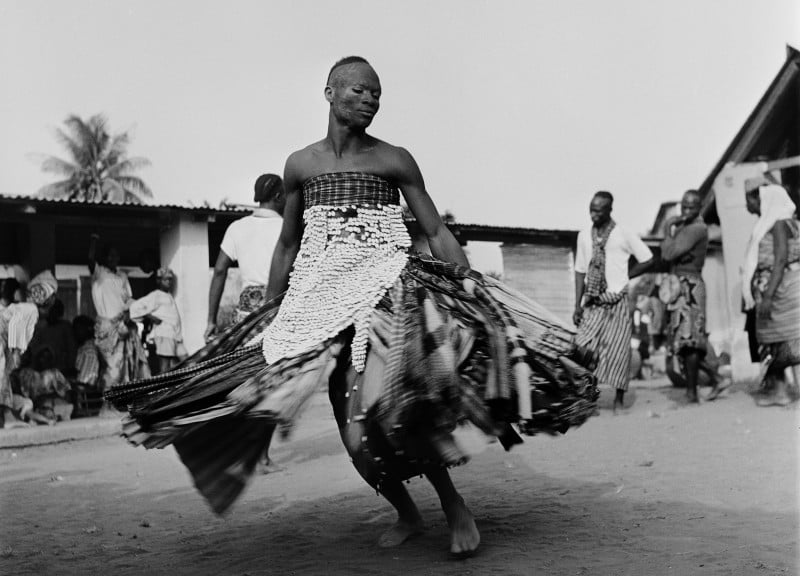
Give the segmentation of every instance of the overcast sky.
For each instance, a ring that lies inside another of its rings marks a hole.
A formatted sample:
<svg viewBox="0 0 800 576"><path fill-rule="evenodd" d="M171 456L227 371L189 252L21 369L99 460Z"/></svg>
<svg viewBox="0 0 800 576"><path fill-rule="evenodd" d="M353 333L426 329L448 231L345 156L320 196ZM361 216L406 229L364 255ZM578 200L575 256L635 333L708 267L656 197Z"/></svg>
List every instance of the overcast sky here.
<svg viewBox="0 0 800 576"><path fill-rule="evenodd" d="M69 114L105 113L113 131L133 130L132 154L148 157L153 165L141 172L159 203L250 202L254 177L263 172L281 172L288 153L324 136L328 109L322 93L328 69L339 56L363 55L375 66L383 85L382 107L370 131L375 136L406 148L416 157L439 211L451 210L460 222L577 230L588 223L588 202L593 191L604 188L616 194L616 218L641 233L651 224L659 204L701 184L785 60L786 44L800 45L798 2L790 0L609 0L599 1L464 0L210 1L188 0L0 0L0 127L0 194L31 194L51 179L29 158L32 153L62 154L52 132Z"/></svg>

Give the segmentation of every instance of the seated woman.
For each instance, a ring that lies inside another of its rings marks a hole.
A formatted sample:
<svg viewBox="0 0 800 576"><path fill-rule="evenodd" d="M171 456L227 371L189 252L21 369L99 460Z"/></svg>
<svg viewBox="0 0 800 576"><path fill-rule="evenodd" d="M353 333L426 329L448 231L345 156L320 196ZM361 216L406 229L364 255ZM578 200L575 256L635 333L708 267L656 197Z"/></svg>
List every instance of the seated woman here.
<svg viewBox="0 0 800 576"><path fill-rule="evenodd" d="M35 411L50 420L70 420L73 409L71 389L69 382L60 370L55 367L55 355L50 347L43 347L37 351L33 357L32 364L24 365L12 374L12 388L15 384L23 396L31 400Z"/></svg>

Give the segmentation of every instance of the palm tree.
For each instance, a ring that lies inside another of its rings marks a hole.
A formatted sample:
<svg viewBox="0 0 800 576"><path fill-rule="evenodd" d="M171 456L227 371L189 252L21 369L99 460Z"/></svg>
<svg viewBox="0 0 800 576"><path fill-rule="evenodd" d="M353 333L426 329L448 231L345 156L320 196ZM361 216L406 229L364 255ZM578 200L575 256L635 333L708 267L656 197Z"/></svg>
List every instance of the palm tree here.
<svg viewBox="0 0 800 576"><path fill-rule="evenodd" d="M106 117L98 114L90 117L86 122L76 115L71 115L64 121L65 129L58 128L55 132L56 137L69 153L70 161L51 156L45 157L41 162L41 170L63 177L59 181L46 185L39 190L39 195L46 198L76 200L94 202L104 201L142 203L153 197L152 192L142 179L133 175L135 171L151 164L146 158L126 156L131 137L125 132L113 136L108 133Z"/></svg>

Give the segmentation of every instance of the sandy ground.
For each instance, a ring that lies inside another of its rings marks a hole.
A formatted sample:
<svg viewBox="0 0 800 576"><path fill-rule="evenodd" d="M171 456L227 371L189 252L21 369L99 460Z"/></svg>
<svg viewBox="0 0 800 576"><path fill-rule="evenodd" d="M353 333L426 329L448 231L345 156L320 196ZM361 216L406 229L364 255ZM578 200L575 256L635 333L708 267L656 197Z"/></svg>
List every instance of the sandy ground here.
<svg viewBox="0 0 800 576"><path fill-rule="evenodd" d="M462 561L448 559L448 532L434 492L424 480L414 480L409 487L428 523L428 533L392 550L378 549L375 538L395 520L391 509L354 473L340 443L323 394L305 414L293 440L276 445L273 454L284 470L255 478L245 495L225 518L214 517L199 496L172 450L150 451L129 447L118 437L0 452L0 574L172 575L355 574L362 576L391 574L486 575L798 574L798 429L800 409L757 408L745 392L733 392L715 402L693 407L682 406L678 389L650 383L636 387L636 401L626 414L613 415L608 410L560 438L534 437L508 454L495 445L452 473L477 518L483 540L478 555Z"/></svg>

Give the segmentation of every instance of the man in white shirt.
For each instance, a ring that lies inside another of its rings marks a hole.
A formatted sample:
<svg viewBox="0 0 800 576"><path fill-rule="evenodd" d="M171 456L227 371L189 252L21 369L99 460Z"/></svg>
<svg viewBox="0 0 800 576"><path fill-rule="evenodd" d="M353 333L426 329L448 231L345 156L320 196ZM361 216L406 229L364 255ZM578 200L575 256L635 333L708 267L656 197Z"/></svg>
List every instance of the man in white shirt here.
<svg viewBox="0 0 800 576"><path fill-rule="evenodd" d="M619 226L611 217L613 197L609 192L601 191L595 194L590 204L591 227L578 233L575 267L576 305L573 319L578 328L577 343L597 352L598 364L595 371L600 383L610 385L616 392L613 408L623 407L624 394L629 385L631 356L630 347L632 328L627 288L629 279L645 272L652 264L652 253L640 238ZM628 266L631 255L638 263L629 271Z"/></svg>
<svg viewBox="0 0 800 576"><path fill-rule="evenodd" d="M285 196L282 178L274 174L263 174L257 178L254 187L254 200L259 205L251 215L233 222L226 231L215 266L209 292L208 323L204 336L207 342L213 338L217 330L217 314L228 271L233 262L238 262L243 286L236 313L236 322L240 321L259 308L266 302L266 292L274 248L277 243L283 223L282 215L285 204ZM264 474L276 469L266 450L258 467ZM274 431L273 426L268 433L270 437Z"/></svg>
<svg viewBox="0 0 800 576"><path fill-rule="evenodd" d="M243 288L239 298L236 321L239 321L265 303L266 291L273 251L278 239L282 226L282 216L285 200L282 178L274 174L263 174L256 179L254 199L260 206L250 215L234 222L226 230L215 266L209 293L208 322L204 336L207 341L213 338L217 330L217 316L221 297L223 292L228 270L234 262L238 262Z"/></svg>

